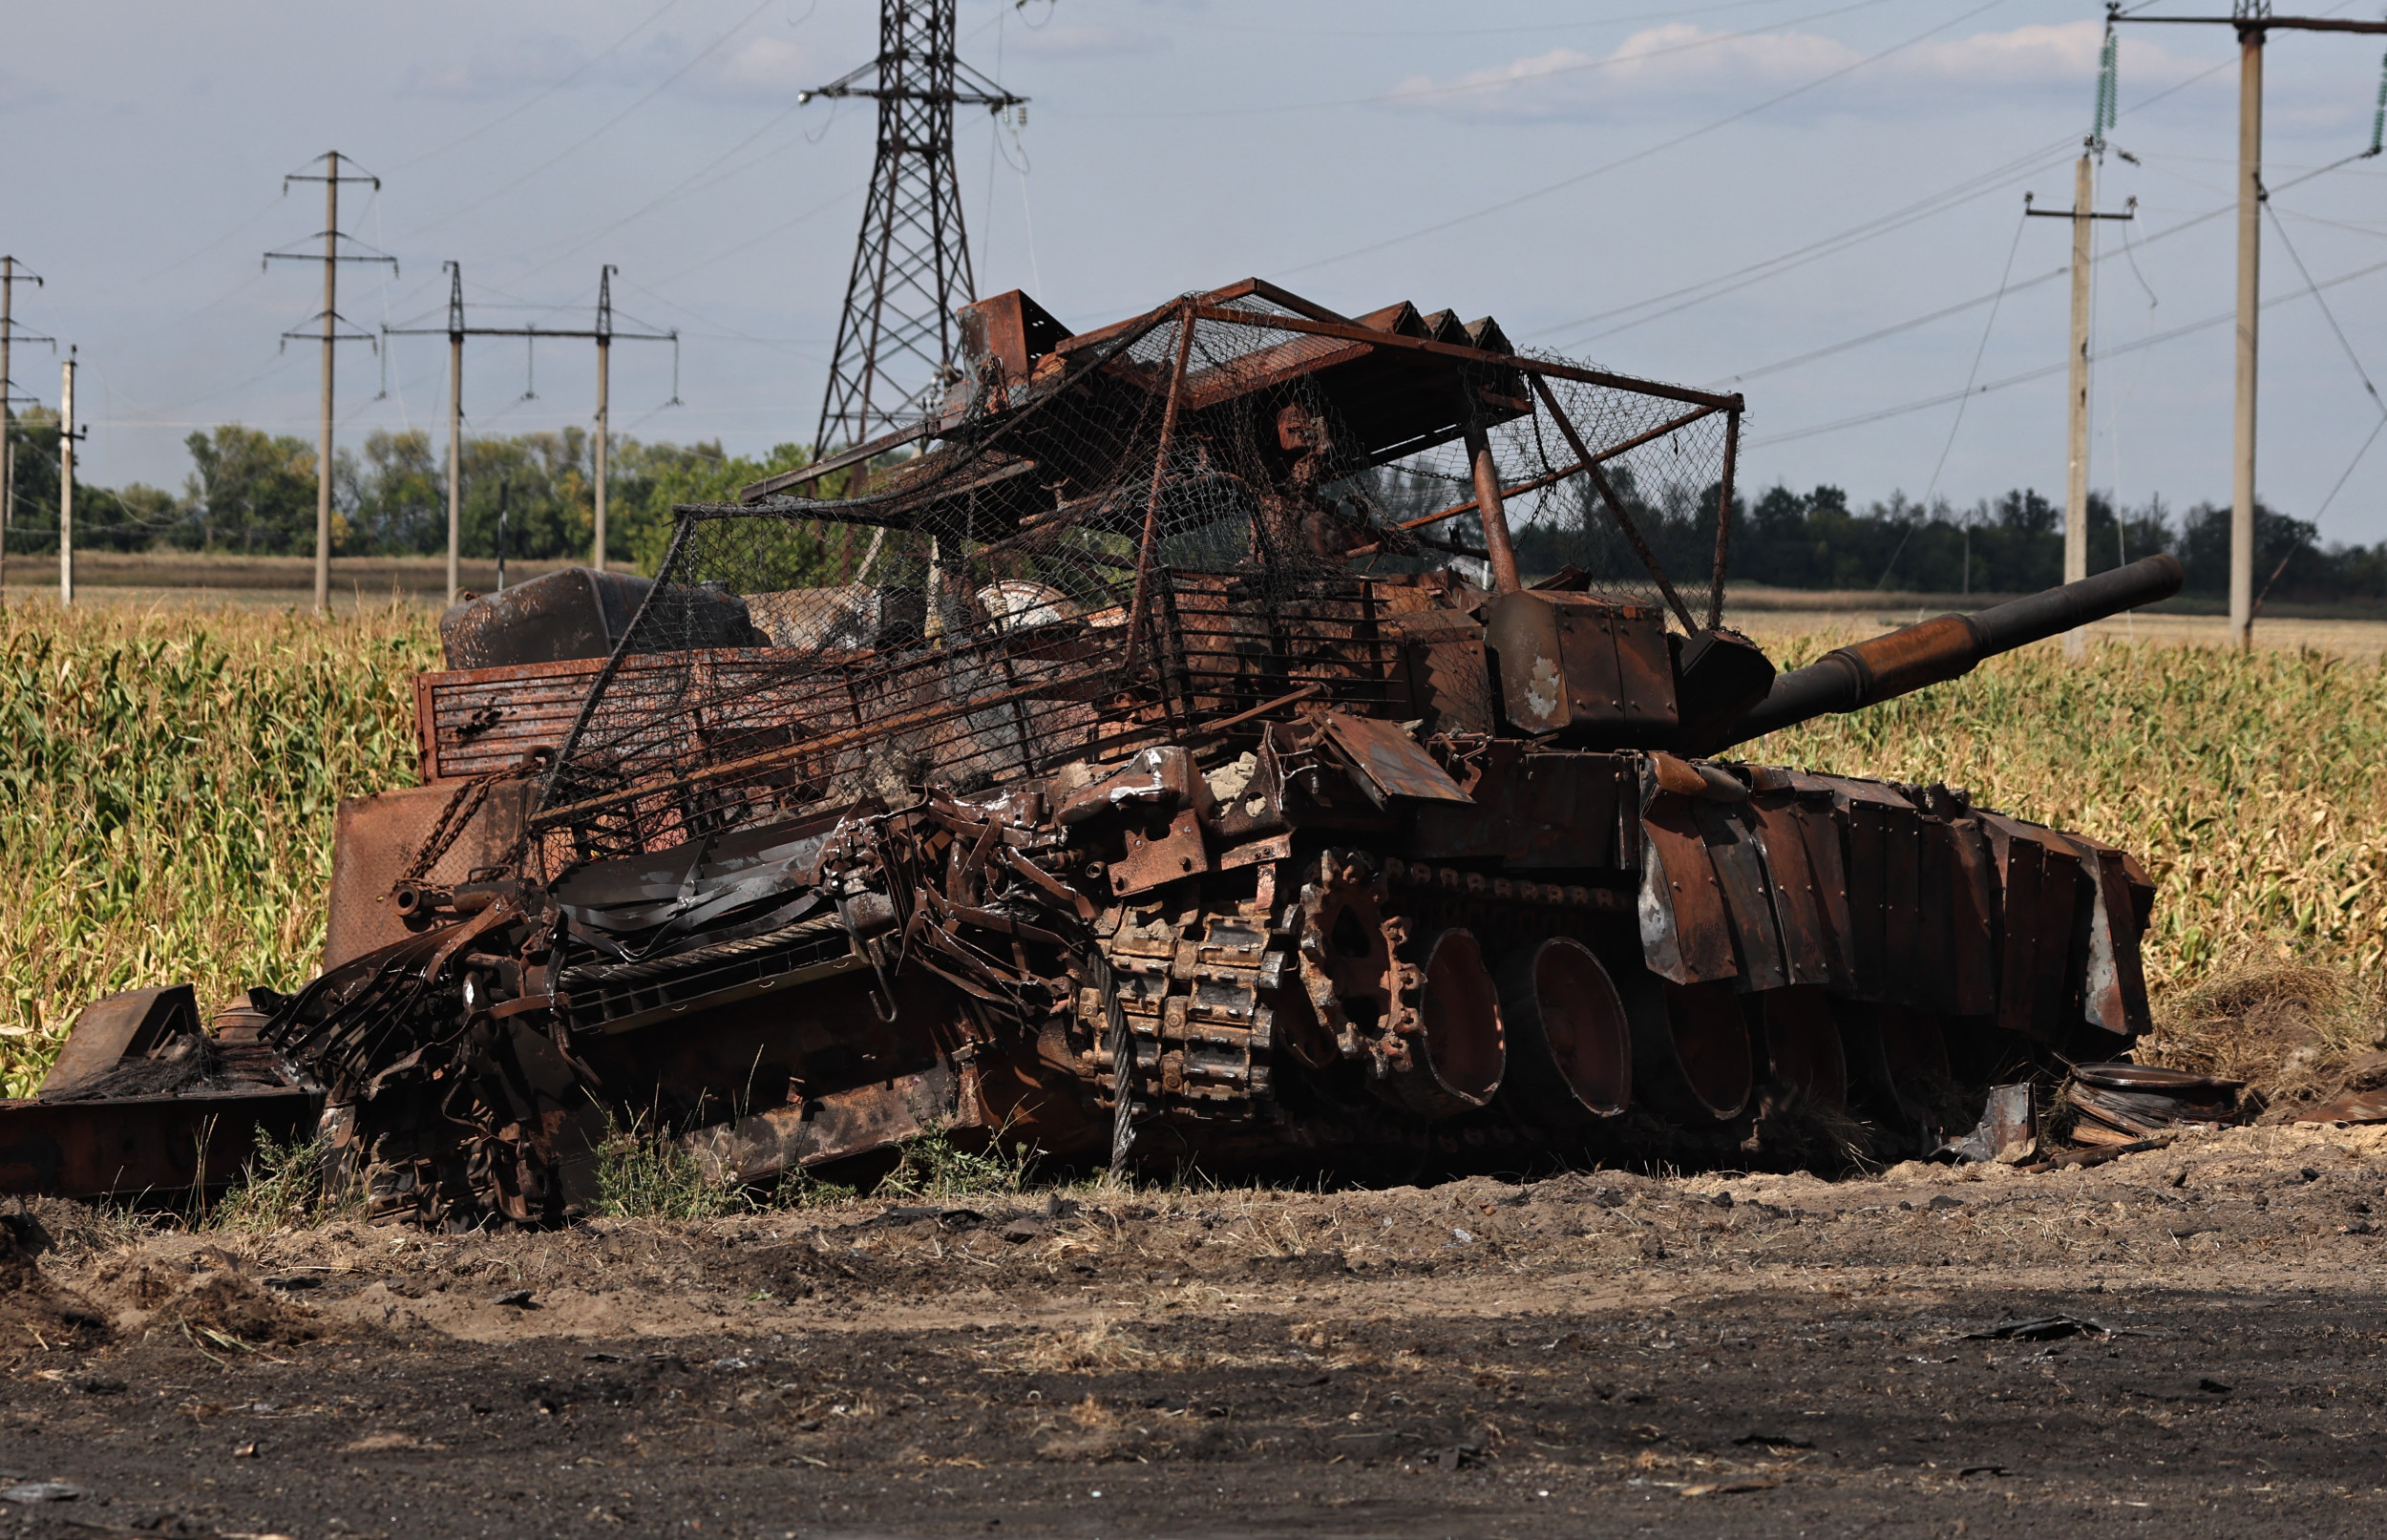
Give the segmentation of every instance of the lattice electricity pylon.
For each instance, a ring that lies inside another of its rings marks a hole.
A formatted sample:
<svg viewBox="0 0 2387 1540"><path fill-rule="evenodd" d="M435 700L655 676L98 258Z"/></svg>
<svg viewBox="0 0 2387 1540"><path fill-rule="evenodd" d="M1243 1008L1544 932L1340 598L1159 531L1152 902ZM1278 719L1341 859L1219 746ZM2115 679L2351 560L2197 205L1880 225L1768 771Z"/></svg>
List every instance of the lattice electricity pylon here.
<svg viewBox="0 0 2387 1540"><path fill-rule="evenodd" d="M875 61L798 98L869 97L878 102L876 160L814 443L816 454L838 443L853 445L918 419L950 380L957 339L953 310L976 298L953 154L954 107L963 103L998 113L1026 102L962 64L955 54L956 0L880 0L880 52Z"/></svg>

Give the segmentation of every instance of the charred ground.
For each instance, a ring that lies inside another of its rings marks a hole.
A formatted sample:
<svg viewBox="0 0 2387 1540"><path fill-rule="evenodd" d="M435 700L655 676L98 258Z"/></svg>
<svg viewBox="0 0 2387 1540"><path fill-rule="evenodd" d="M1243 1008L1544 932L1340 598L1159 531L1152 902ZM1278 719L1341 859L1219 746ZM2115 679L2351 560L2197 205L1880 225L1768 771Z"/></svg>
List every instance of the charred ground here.
<svg viewBox="0 0 2387 1540"><path fill-rule="evenodd" d="M128 1234L82 1210L36 1208L1 1312L0 1467L11 1485L67 1482L79 1498L0 1504L0 1533L359 1534L1544 1533L2032 1532L2088 1521L2158 1523L2173 1534L2376 1532L2387 1502L2374 1461L2387 1373L2376 1275L2387 1205L2387 1133L2271 1128L2203 1136L2094 1170L2036 1175L1904 1166L1872 1180L1577 1173L1537 1182L1349 1192L1127 1190L778 1212L693 1226L610 1220L557 1234L428 1237L340 1225L271 1234Z"/></svg>

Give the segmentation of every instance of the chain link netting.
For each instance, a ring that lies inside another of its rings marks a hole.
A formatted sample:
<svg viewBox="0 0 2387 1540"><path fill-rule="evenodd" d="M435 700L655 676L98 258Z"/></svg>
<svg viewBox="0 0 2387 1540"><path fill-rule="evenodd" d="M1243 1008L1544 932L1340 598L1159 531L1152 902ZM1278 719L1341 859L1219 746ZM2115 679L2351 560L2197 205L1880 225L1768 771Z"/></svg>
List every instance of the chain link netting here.
<svg viewBox="0 0 2387 1540"><path fill-rule="evenodd" d="M990 358L954 385L938 420L910 446L816 476L810 497L778 494L743 504L685 506L652 594L592 691L541 797L541 854L550 869L869 801L896 806L930 780L964 794L1317 696L1377 715L1403 707L1408 687L1396 617L1448 567L1483 585L1468 441L1489 442L1529 580L1571 564L1597 594L1656 606L1659 587L1616 517L1620 509L1695 609L1703 608L1725 437L1723 412L1611 384L1541 372L1560 360L1510 360L1494 327L1478 352L1382 346L1258 295L1191 300L1061 345L1015 378ZM1407 312L1411 335L1451 324Z"/></svg>

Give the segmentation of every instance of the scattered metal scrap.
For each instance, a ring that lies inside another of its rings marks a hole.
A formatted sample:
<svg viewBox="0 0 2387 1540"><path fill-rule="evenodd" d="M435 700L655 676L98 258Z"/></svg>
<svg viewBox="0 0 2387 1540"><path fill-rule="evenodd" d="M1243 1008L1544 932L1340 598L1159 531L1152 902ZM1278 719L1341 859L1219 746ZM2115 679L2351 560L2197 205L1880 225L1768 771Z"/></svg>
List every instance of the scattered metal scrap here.
<svg viewBox="0 0 2387 1540"><path fill-rule="evenodd" d="M1496 326L1397 306L1352 320L1255 280L1075 336L1019 293L964 312L973 367L914 429L755 486L736 504L685 506L656 580L562 573L450 615L450 669L416 682L423 786L343 805L322 975L290 997L261 989L207 1041L262 1076L252 1088L163 1097L176 1115L214 1095L260 1103L210 1124L243 1146L264 1103L315 1116L382 1218L429 1224L554 1223L593 1200L596 1150L615 1128L663 1131L722 1177L750 1182L881 1150L931 1129L1130 1169L1297 1162L1379 1176L1561 1156L1800 1160L1816 1129L1890 1153L1936 1150L1982 1087L2117 1056L2147 1023L2138 950L2153 887L2124 852L1978 807L1965 792L1714 759L1758 734L1957 677L1984 658L2177 590L2180 567L2159 556L2038 597L1891 632L1785 675L1722 620L1740 400L1515 353ZM102 1158L138 1099L76 1102L63 1085L0 1110L0 1188L118 1193L228 1176L218 1156ZM1580 528L1595 571L1519 580L1508 509L1529 499ZM160 1054L102 1002L69 1044L76 1075ZM1703 622L1660 561L1685 532L1708 569ZM177 1005L171 1044L198 1040L195 1012Z"/></svg>

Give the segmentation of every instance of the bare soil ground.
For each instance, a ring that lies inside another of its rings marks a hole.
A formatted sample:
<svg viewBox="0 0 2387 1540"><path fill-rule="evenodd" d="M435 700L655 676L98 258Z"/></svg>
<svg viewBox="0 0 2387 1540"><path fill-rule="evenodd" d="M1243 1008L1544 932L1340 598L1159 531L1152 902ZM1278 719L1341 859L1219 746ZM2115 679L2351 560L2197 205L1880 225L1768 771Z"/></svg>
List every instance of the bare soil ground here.
<svg viewBox="0 0 2387 1540"><path fill-rule="evenodd" d="M2387 1474L2377 1461L2387 1374L2380 1268L2387 1210L2387 1129L2268 1128L2203 1135L2085 1171L1902 1166L1872 1179L1594 1173L1375 1192L1102 1190L953 1205L790 1210L693 1226L606 1220L560 1234L425 1236L338 1226L252 1237L213 1233L132 1237L70 1206L37 1207L39 1260L0 1263L0 1535L443 1536L547 1534L936 1535L2041 1533L2096 1523L2144 1535L2376 1534L2387 1526Z"/></svg>

